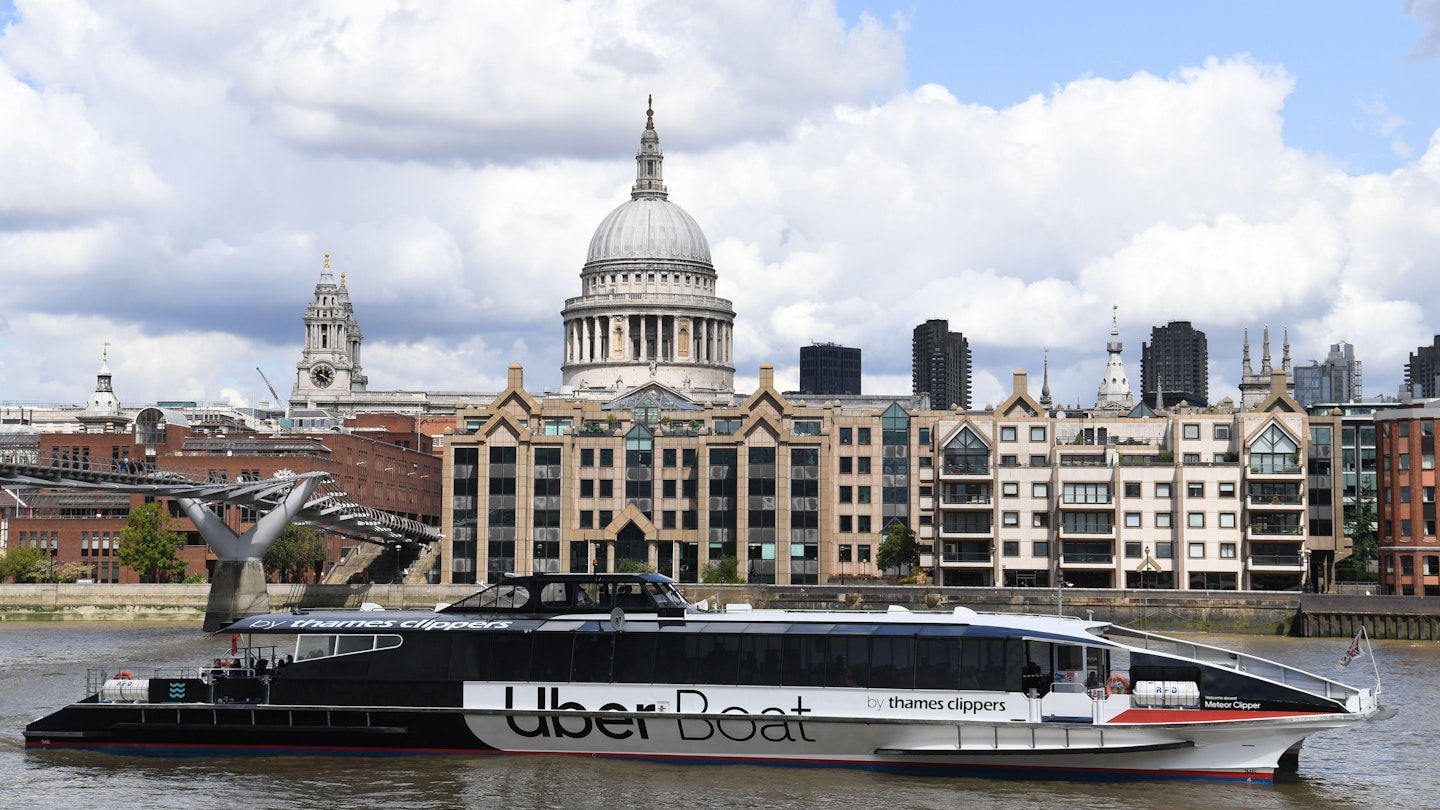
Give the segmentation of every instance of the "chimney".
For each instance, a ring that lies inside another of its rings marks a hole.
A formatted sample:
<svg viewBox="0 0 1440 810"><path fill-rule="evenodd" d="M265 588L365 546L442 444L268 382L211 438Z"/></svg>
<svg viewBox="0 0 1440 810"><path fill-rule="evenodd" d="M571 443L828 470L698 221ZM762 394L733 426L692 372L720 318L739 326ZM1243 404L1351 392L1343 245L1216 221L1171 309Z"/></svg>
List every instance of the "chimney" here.
<svg viewBox="0 0 1440 810"><path fill-rule="evenodd" d="M774 383L773 367L769 362L761 364L759 371L759 389L773 389Z"/></svg>
<svg viewBox="0 0 1440 810"><path fill-rule="evenodd" d="M523 390L523 368L521 364L517 363L513 363L508 367L507 376L507 387L518 390Z"/></svg>
<svg viewBox="0 0 1440 810"><path fill-rule="evenodd" d="M1028 394L1028 376L1026 371L1022 368L1017 368L1013 374L1013 393L1017 395L1022 394Z"/></svg>

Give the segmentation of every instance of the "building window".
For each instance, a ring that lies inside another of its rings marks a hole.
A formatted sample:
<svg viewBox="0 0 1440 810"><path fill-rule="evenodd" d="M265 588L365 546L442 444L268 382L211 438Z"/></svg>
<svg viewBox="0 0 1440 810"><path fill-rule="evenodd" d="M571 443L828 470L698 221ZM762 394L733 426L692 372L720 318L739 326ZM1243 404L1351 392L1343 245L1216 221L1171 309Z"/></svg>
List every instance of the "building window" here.
<svg viewBox="0 0 1440 810"><path fill-rule="evenodd" d="M1002 496L1008 498L1018 497L1018 482L1004 482L1002 485Z"/></svg>
<svg viewBox="0 0 1440 810"><path fill-rule="evenodd" d="M1013 541L1003 541L1002 550L1003 556L1008 557L1018 557L1020 554L1020 542L1011 540Z"/></svg>
<svg viewBox="0 0 1440 810"><path fill-rule="evenodd" d="M1235 543L1221 543L1219 546L1219 556L1223 559L1233 559L1236 557L1237 547Z"/></svg>
<svg viewBox="0 0 1440 810"><path fill-rule="evenodd" d="M1037 498L1048 498L1048 483L1041 482L1032 484L1032 497Z"/></svg>
<svg viewBox="0 0 1440 810"><path fill-rule="evenodd" d="M1002 525L1006 527L1019 527L1019 513L1007 511L1002 513Z"/></svg>
<svg viewBox="0 0 1440 810"><path fill-rule="evenodd" d="M1218 496L1222 498L1234 498L1236 493L1236 486L1235 482L1218 482Z"/></svg>
<svg viewBox="0 0 1440 810"><path fill-rule="evenodd" d="M594 479L581 479L580 484L580 498L594 498Z"/></svg>
<svg viewBox="0 0 1440 810"><path fill-rule="evenodd" d="M1034 556L1038 558L1047 558L1049 555L1049 545L1048 541L1037 541L1033 543L1032 549Z"/></svg>
<svg viewBox="0 0 1440 810"><path fill-rule="evenodd" d="M1186 423L1182 425L1183 439L1188 440L1198 440L1200 437L1200 425L1197 423Z"/></svg>
<svg viewBox="0 0 1440 810"><path fill-rule="evenodd" d="M604 498L608 498L613 497L613 491L614 481L611 479L601 479L599 482L599 497Z"/></svg>
<svg viewBox="0 0 1440 810"><path fill-rule="evenodd" d="M580 529L592 529L594 525L594 511L580 511L578 524Z"/></svg>
<svg viewBox="0 0 1440 810"><path fill-rule="evenodd" d="M1200 498L1204 497L1204 482L1187 482L1187 497L1192 498Z"/></svg>
<svg viewBox="0 0 1440 810"><path fill-rule="evenodd" d="M675 529L677 525L676 511L667 510L663 512L662 527L666 529Z"/></svg>
<svg viewBox="0 0 1440 810"><path fill-rule="evenodd" d="M848 427L843 427L839 429L839 443L843 445L848 445L853 443L853 429Z"/></svg>
<svg viewBox="0 0 1440 810"><path fill-rule="evenodd" d="M1188 557L1193 559L1204 558L1205 554L1205 546L1203 542L1193 542L1188 544Z"/></svg>
<svg viewBox="0 0 1440 810"><path fill-rule="evenodd" d="M1166 512L1159 512L1155 514L1155 522L1154 524L1156 528L1172 528L1172 513Z"/></svg>
<svg viewBox="0 0 1440 810"><path fill-rule="evenodd" d="M857 558L858 563L872 563L872 546L869 544L861 544L856 546Z"/></svg>
<svg viewBox="0 0 1440 810"><path fill-rule="evenodd" d="M839 489L839 503L852 503L852 486L841 486Z"/></svg>
<svg viewBox="0 0 1440 810"><path fill-rule="evenodd" d="M1173 558L1173 544L1169 542L1161 542L1156 544L1156 557L1159 559L1169 559Z"/></svg>
<svg viewBox="0 0 1440 810"><path fill-rule="evenodd" d="M1155 497L1160 498L1171 498L1171 484L1167 482L1162 482L1155 485Z"/></svg>
<svg viewBox="0 0 1440 810"><path fill-rule="evenodd" d="M931 429L927 427L922 427L918 429L918 441L921 446L929 446L931 439Z"/></svg>
<svg viewBox="0 0 1440 810"><path fill-rule="evenodd" d="M1124 496L1127 498L1136 498L1141 497L1141 484L1138 482L1126 482L1123 484L1124 488Z"/></svg>
<svg viewBox="0 0 1440 810"><path fill-rule="evenodd" d="M1220 528L1232 529L1237 527L1236 513L1220 513L1218 516L1218 524Z"/></svg>
<svg viewBox="0 0 1440 810"><path fill-rule="evenodd" d="M802 436L820 436L822 424L817 420L798 420L792 423L792 431L793 435Z"/></svg>
<svg viewBox="0 0 1440 810"><path fill-rule="evenodd" d="M869 445L871 442L871 429L863 427L857 429L857 443L861 445Z"/></svg>
<svg viewBox="0 0 1440 810"><path fill-rule="evenodd" d="M1042 454L1030 455L1029 463L1031 467L1046 467L1046 456Z"/></svg>
<svg viewBox="0 0 1440 810"><path fill-rule="evenodd" d="M871 503L871 486L857 486L856 488L857 502L860 503Z"/></svg>
<svg viewBox="0 0 1440 810"><path fill-rule="evenodd" d="M669 468L673 468L677 466L677 453L675 448L669 448L662 451L663 466Z"/></svg>
<svg viewBox="0 0 1440 810"><path fill-rule="evenodd" d="M1410 453L1403 453L1399 455L1399 462L1398 469L1403 471L1404 470L1410 470Z"/></svg>
<svg viewBox="0 0 1440 810"><path fill-rule="evenodd" d="M839 474L851 474L853 471L853 458L848 456L842 456L839 460Z"/></svg>
<svg viewBox="0 0 1440 810"><path fill-rule="evenodd" d="M600 451L600 467L612 467L614 464L614 452L613 448L602 448Z"/></svg>
<svg viewBox="0 0 1440 810"><path fill-rule="evenodd" d="M838 546L838 562L845 563L852 562L852 544L842 544Z"/></svg>
<svg viewBox="0 0 1440 810"><path fill-rule="evenodd" d="M871 524L871 515L858 515L856 518L856 529L857 533L868 533L872 531ZM859 561L868 562L868 558L863 558ZM868 546L862 546L861 548L868 548Z"/></svg>
<svg viewBox="0 0 1440 810"><path fill-rule="evenodd" d="M1205 524L1204 516L1204 512L1189 512L1187 515L1187 525L1191 528L1203 528Z"/></svg>
<svg viewBox="0 0 1440 810"><path fill-rule="evenodd" d="M1034 512L1032 515L1032 526L1038 528L1044 528L1049 526L1049 512Z"/></svg>
<svg viewBox="0 0 1440 810"><path fill-rule="evenodd" d="M871 473L871 461L870 457L862 457L856 457L856 473L862 475L866 475Z"/></svg>
<svg viewBox="0 0 1440 810"><path fill-rule="evenodd" d="M1141 513L1137 512L1126 512L1124 518L1125 522L1124 525L1128 528L1138 528L1142 527L1142 522Z"/></svg>
<svg viewBox="0 0 1440 810"><path fill-rule="evenodd" d="M1230 437L1230 425L1226 424L1215 424L1213 427L1213 435L1216 440L1228 440Z"/></svg>
<svg viewBox="0 0 1440 810"><path fill-rule="evenodd" d="M1000 440L1003 442L1013 442L1017 440L1017 431L1015 426L1002 426L1000 432Z"/></svg>
<svg viewBox="0 0 1440 810"><path fill-rule="evenodd" d="M1042 442L1046 440L1046 428L1042 426L1032 426L1030 429L1030 437L1031 441Z"/></svg>
<svg viewBox="0 0 1440 810"><path fill-rule="evenodd" d="M667 498L676 498L676 481L672 479L667 479L662 482L662 497Z"/></svg>
<svg viewBox="0 0 1440 810"><path fill-rule="evenodd" d="M580 452L581 456L581 467L593 467L595 464L595 453L593 448L582 448Z"/></svg>
<svg viewBox="0 0 1440 810"><path fill-rule="evenodd" d="M851 533L853 530L853 518L849 515L839 515L839 532L844 533Z"/></svg>

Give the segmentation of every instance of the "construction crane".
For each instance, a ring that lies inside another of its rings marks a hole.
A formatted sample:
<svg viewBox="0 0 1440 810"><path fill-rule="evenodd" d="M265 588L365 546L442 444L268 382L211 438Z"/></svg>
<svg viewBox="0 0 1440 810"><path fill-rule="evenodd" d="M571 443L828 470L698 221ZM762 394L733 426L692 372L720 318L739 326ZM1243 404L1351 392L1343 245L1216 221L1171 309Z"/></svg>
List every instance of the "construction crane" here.
<svg viewBox="0 0 1440 810"><path fill-rule="evenodd" d="M258 366L256 370L259 374L274 398L275 406L279 406L281 402L278 394L271 383L263 372Z"/></svg>

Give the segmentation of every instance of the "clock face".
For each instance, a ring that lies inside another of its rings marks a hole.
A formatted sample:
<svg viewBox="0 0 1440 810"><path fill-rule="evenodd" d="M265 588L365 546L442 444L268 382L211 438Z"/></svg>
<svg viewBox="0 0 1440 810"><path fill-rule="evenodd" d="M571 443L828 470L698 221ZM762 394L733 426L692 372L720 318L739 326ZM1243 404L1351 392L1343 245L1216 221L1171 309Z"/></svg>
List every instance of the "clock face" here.
<svg viewBox="0 0 1440 810"><path fill-rule="evenodd" d="M330 386L335 380L335 372L334 368L327 364L322 363L316 365L311 369L310 376L312 383L319 388L325 388Z"/></svg>

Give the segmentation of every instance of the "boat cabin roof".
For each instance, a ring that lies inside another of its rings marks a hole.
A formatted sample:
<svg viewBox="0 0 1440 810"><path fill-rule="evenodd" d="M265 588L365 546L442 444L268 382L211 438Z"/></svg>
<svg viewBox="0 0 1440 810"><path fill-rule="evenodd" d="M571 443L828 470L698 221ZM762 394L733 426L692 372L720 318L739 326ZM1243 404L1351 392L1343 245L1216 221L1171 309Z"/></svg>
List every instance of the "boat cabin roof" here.
<svg viewBox="0 0 1440 810"><path fill-rule="evenodd" d="M443 609L441 613L501 612L539 615L620 609L630 611L663 613L684 612L687 602L669 577L653 573L554 573L523 576L508 576L478 592Z"/></svg>

